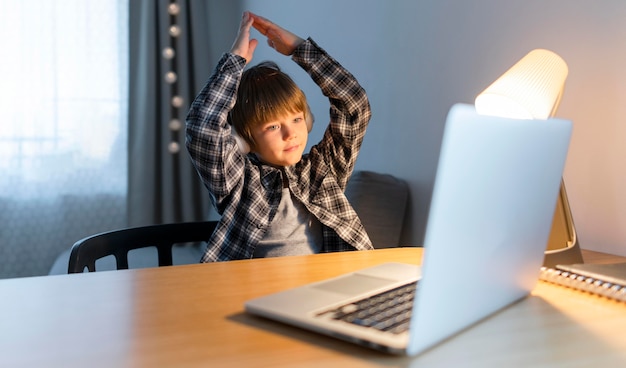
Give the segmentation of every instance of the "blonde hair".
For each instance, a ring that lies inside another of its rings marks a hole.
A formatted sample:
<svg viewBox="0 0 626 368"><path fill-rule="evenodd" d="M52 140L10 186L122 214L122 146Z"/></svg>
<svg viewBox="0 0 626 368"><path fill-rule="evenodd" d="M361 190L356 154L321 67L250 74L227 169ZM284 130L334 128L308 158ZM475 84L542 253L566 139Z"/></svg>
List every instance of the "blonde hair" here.
<svg viewBox="0 0 626 368"><path fill-rule="evenodd" d="M256 144L252 135L252 128L259 125L275 120L289 113L303 112L310 132L312 126L313 118L304 93L287 74L281 71L275 62L265 61L244 71L238 88L236 102L229 115L230 121L237 134L241 137L254 149Z"/></svg>

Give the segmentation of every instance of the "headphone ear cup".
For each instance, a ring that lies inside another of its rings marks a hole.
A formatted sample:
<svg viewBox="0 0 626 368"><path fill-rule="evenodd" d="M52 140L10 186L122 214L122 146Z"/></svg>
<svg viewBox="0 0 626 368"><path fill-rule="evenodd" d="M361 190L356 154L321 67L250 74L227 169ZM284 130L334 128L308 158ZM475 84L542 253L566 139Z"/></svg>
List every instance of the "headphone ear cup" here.
<svg viewBox="0 0 626 368"><path fill-rule="evenodd" d="M239 148L239 151L244 155L248 154L251 150L250 146L242 137L238 135L234 129L231 130L233 137L236 141Z"/></svg>
<svg viewBox="0 0 626 368"><path fill-rule="evenodd" d="M306 121L307 127L309 134L312 130L314 121L314 117L310 112L308 119Z"/></svg>
<svg viewBox="0 0 626 368"><path fill-rule="evenodd" d="M310 109L310 108L307 103L307 116L306 121L307 127L309 134L312 130L314 121L314 116Z"/></svg>

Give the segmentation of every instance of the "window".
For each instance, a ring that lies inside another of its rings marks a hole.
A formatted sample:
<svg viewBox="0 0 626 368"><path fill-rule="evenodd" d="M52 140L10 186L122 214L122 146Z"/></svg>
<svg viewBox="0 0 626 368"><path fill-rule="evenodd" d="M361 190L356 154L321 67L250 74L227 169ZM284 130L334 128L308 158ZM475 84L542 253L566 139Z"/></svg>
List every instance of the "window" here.
<svg viewBox="0 0 626 368"><path fill-rule="evenodd" d="M0 233L0 278L46 274L54 258L82 236L125 225L125 209L127 157L126 143L127 129L128 0L0 0L0 48L3 52L1 68L3 75L0 91L0 220L3 224Z"/></svg>

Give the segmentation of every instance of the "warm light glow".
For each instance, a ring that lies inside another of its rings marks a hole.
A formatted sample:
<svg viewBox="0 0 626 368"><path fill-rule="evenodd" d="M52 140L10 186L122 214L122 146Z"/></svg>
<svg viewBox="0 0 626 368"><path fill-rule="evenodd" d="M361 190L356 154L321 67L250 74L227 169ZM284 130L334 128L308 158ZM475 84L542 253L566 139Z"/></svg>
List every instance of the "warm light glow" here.
<svg viewBox="0 0 626 368"><path fill-rule="evenodd" d="M475 107L479 114L521 119L547 119L553 116L559 104L561 96L568 73L568 66L560 56L551 51L543 49L534 49L514 65L498 79L475 98Z"/></svg>
<svg viewBox="0 0 626 368"><path fill-rule="evenodd" d="M535 49L526 55L475 98L475 106L477 113L515 119L537 119L546 120L554 116L559 106L568 72L568 66L560 56L551 51L543 49ZM574 226L565 188L564 183L562 183L555 213L551 232L543 264L548 267L552 267L557 264L566 264L579 263L583 261Z"/></svg>

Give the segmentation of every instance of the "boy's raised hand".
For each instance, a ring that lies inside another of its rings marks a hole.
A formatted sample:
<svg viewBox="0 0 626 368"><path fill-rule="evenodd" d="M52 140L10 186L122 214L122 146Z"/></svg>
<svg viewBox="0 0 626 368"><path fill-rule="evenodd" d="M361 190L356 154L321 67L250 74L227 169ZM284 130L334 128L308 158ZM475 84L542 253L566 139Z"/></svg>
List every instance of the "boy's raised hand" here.
<svg viewBox="0 0 626 368"><path fill-rule="evenodd" d="M250 29L255 19L252 17L250 12L244 12L242 18L237 36L231 48L231 53L238 55L246 59L246 63L248 63L252 60L254 52L258 43L257 39L250 39Z"/></svg>
<svg viewBox="0 0 626 368"><path fill-rule="evenodd" d="M251 25L262 34L266 36L268 45L283 55L291 55L294 51L304 40L296 35L288 31L273 23L267 19L252 13L248 12L250 16L254 21Z"/></svg>

